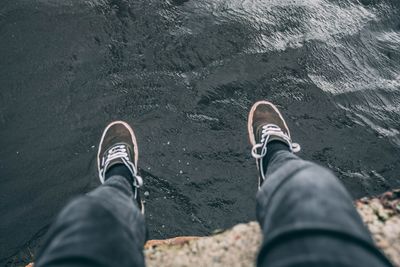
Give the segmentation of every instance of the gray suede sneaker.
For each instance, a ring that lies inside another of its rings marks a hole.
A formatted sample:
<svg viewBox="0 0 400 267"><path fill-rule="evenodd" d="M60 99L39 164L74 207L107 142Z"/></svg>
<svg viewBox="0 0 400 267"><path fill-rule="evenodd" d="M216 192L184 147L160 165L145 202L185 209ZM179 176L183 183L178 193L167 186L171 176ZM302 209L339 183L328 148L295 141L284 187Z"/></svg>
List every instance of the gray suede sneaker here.
<svg viewBox="0 0 400 267"><path fill-rule="evenodd" d="M126 122L120 121L114 121L107 126L102 135L98 151L97 159L99 176L101 183L104 183L106 178L106 173L109 169L117 164L123 164L128 168L131 174L131 182L135 200L137 201L140 209L144 214L144 206L140 198L139 189L143 184L143 179L138 174L137 164L138 158L138 148L135 135L131 127Z"/></svg>
<svg viewBox="0 0 400 267"><path fill-rule="evenodd" d="M267 144L272 141L277 140L286 143L292 152L297 152L301 150L299 144L292 142L289 129L283 117L275 105L267 101L257 101L252 107L249 113L248 120L248 129L249 139L252 146L252 155L256 160L257 166L259 173L259 189L265 178L265 171L263 165L263 160L267 152Z"/></svg>

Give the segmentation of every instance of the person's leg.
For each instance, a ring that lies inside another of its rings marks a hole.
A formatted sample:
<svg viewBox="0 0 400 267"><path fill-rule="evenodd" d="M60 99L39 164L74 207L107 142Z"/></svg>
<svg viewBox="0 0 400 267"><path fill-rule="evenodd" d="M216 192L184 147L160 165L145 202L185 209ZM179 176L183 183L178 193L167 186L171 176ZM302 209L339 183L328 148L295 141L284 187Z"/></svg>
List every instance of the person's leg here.
<svg viewBox="0 0 400 267"><path fill-rule="evenodd" d="M354 207L350 196L335 176L329 171L317 165L300 159L289 151L278 151L271 159L268 168L266 179L257 195L257 216L263 232L264 239L258 260L258 266L391 266L386 259L375 247L368 231Z"/></svg>
<svg viewBox="0 0 400 267"><path fill-rule="evenodd" d="M262 146L256 146L253 153L256 157L259 170L265 171L263 175L260 171L260 189L257 195L257 217L263 232L264 239L258 258L257 265L273 267L282 266L391 266L390 262L386 259L374 245L369 233L354 207L350 196L335 176L328 170L310 162L304 161L293 154L293 146L286 123L280 123L279 120L283 120L280 114L274 117L272 113L280 111L266 107L264 111L255 106L252 111L256 121L258 116L259 125L249 118L254 127L249 127L249 134L253 134L254 144L261 142ZM264 127L269 121L283 129L279 131L275 128ZM283 132L287 138L279 139ZM258 131L257 126L262 133L258 134L253 132ZM260 105L272 105L266 102ZM260 116L263 111L265 116ZM267 142L272 139L276 141Z"/></svg>
<svg viewBox="0 0 400 267"><path fill-rule="evenodd" d="M125 131L127 137L131 134L124 130L125 124L114 124L114 126L106 129L112 138L108 138L111 143L107 144L107 135L103 135L99 150L99 165L100 179L104 184L84 196L75 199L64 208L50 229L36 261L34 266L145 266L143 254L143 247L146 237L144 217L140 210L142 205L138 197L138 189L140 177L138 178L136 169L137 157L134 153L133 145L137 147L135 138L117 138ZM120 149L121 144L125 146L126 150ZM129 139L134 140L134 145ZM129 162L129 167L124 163Z"/></svg>

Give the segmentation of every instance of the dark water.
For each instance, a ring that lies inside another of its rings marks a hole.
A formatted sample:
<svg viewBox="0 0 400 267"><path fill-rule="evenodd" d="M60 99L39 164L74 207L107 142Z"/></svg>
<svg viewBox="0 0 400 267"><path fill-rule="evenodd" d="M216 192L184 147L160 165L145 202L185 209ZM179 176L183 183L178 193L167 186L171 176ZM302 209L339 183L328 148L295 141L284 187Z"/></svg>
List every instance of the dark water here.
<svg viewBox="0 0 400 267"><path fill-rule="evenodd" d="M95 165L95 154L101 132L107 123L115 119L123 119L133 124L138 136L140 151L139 165L148 191L146 216L151 238L161 238L178 235L204 235L215 229L254 219L256 183L255 163L250 156L246 133L246 120L248 109L255 100L268 99L278 104L286 115L295 140L302 144L301 156L321 163L335 171L354 197L378 193L400 185L400 0L252 0L150 1L118 0L2 0L0 4L0 245L0 258L3 263L41 234L61 207L73 196L87 192L98 184Z"/></svg>

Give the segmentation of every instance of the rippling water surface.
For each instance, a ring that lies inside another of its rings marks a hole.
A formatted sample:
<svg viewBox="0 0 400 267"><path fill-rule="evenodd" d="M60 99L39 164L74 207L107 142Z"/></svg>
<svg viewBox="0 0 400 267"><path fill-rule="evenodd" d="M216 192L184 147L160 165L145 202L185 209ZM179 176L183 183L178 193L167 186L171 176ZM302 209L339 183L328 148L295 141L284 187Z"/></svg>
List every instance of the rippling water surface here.
<svg viewBox="0 0 400 267"><path fill-rule="evenodd" d="M255 100L268 99L278 104L287 118L295 140L302 144L301 156L331 168L355 197L378 193L400 185L400 0L253 0L241 1L203 0L199 1L171 0L167 1L101 0L62 1L56 0L3 0L0 4L0 212L0 258L4 262L22 248L33 247L60 208L72 197L86 192L98 185L95 169L95 153L103 127L113 119L123 119L134 125L139 140L141 173L145 180L146 217L151 239L180 235L200 235L241 222L254 219L256 183L255 163L250 156L246 133L246 120L248 109Z"/></svg>

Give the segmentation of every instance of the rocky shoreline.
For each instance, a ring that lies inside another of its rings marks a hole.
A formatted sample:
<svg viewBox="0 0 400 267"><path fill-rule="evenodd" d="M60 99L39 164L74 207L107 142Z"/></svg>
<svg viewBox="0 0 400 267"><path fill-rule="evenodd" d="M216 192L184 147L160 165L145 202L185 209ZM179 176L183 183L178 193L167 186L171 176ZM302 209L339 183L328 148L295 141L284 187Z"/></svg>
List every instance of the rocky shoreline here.
<svg viewBox="0 0 400 267"><path fill-rule="evenodd" d="M261 235L258 223L254 222L237 225L230 229L220 233L205 237L180 237L164 240L152 240L147 242L144 251L146 259L146 263L148 267L158 266L171 267L208 266L229 266L233 267L246 266L255 266L256 258L261 241ZM376 197L367 197L356 201L355 205L363 219L372 233L375 241L378 246L391 260L395 266L400 267L400 190L395 190Z"/></svg>
<svg viewBox="0 0 400 267"><path fill-rule="evenodd" d="M147 267L166 266L164 267L215 266L230 266L234 267L245 266L255 266L255 262L257 254L261 241L261 235L258 223L254 222L238 225L222 233L207 237L184 237L160 241L149 241L146 245L145 252ZM368 226L378 247L391 259L394 265L400 267L400 190L396 190L384 194L375 198L364 198L354 202L364 221Z"/></svg>

